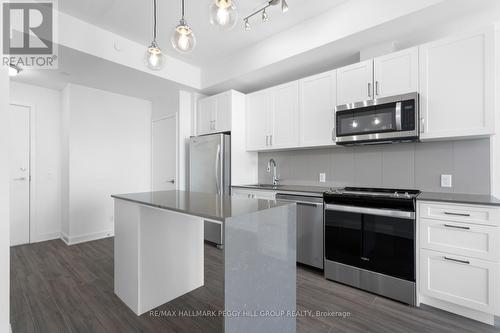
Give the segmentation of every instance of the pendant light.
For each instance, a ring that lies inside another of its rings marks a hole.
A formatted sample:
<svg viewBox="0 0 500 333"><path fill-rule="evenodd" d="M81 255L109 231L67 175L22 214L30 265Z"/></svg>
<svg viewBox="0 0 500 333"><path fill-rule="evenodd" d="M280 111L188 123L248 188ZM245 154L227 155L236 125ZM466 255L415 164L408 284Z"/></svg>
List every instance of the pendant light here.
<svg viewBox="0 0 500 333"><path fill-rule="evenodd" d="M158 70L162 69L165 63L165 56L162 52L156 40L157 36L157 1L153 0L153 40L148 48L146 52L144 61L147 67L153 70Z"/></svg>
<svg viewBox="0 0 500 333"><path fill-rule="evenodd" d="M196 44L196 39L194 34L192 30L185 20L184 15L184 0L181 0L181 16L180 23L176 27L173 33L171 38L171 42L174 48L178 51L182 53L190 53L194 48Z"/></svg>
<svg viewBox="0 0 500 333"><path fill-rule="evenodd" d="M238 14L236 8L234 0L211 0L213 1L209 7L210 23L218 27L222 30L228 30L232 29L235 25L238 18Z"/></svg>

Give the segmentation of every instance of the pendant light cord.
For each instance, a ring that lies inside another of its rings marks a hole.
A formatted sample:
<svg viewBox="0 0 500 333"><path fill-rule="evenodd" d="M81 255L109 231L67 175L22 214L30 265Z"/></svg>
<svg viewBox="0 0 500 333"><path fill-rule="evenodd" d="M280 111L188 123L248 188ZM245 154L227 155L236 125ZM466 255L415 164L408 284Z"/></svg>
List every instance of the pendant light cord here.
<svg viewBox="0 0 500 333"><path fill-rule="evenodd" d="M157 0L153 0L153 4L154 18L153 16L154 28L153 41L156 42L157 34Z"/></svg>
<svg viewBox="0 0 500 333"><path fill-rule="evenodd" d="M184 4L184 0L181 0L181 12L182 20L184 20L185 13Z"/></svg>

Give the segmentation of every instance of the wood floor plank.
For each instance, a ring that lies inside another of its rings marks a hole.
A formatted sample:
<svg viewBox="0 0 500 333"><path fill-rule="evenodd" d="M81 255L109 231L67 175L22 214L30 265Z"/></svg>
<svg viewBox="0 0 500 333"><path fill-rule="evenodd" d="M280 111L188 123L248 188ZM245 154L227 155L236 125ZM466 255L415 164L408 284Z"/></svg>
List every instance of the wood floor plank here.
<svg viewBox="0 0 500 333"><path fill-rule="evenodd" d="M73 332L77 333L110 332L130 333L141 332L189 332L218 333L222 331L223 318L203 316L169 316L167 311L194 311L198 310L217 311L223 309L223 291L224 281L222 252L211 245L205 245L205 285L156 309L162 315L156 316L149 313L137 317L114 293L113 237L101 240L70 246L59 240L15 247L11 248L11 322L14 333L36 333ZM461 332L466 333L500 333L500 329L429 307L415 308L340 284L325 280L321 272L304 266L297 266L297 310L312 314L297 317L297 332L332 333L383 332L420 333L424 332L435 333Z"/></svg>

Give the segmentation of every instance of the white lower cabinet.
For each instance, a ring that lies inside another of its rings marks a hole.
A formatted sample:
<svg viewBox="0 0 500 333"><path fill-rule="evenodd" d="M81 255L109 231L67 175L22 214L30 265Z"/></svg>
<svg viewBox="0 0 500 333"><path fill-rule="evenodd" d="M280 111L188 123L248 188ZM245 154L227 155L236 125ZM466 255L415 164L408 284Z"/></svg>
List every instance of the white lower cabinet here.
<svg viewBox="0 0 500 333"><path fill-rule="evenodd" d="M250 198L268 200L275 200L276 194L276 192L272 191L258 190L254 190L242 188L232 188L232 196L240 197L245 198Z"/></svg>
<svg viewBox="0 0 500 333"><path fill-rule="evenodd" d="M446 253L422 249L420 253L420 292L424 295L429 296L478 311L494 313L497 299L499 277L498 272L499 264L482 260L459 256Z"/></svg>
<svg viewBox="0 0 500 333"><path fill-rule="evenodd" d="M418 217L417 232L418 238L417 279L419 302L490 324L494 324L494 317L500 307L500 228L497 221L500 207L464 204L454 204L439 202L422 202L418 203Z"/></svg>

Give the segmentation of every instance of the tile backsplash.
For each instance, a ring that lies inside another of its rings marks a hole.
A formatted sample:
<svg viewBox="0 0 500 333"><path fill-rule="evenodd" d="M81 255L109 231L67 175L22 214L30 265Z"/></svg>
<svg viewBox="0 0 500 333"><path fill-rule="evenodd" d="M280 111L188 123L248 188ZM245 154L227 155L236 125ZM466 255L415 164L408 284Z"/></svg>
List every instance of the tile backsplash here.
<svg viewBox="0 0 500 333"><path fill-rule="evenodd" d="M350 186L404 188L415 188L423 191L486 194L490 194L490 144L489 139L417 143L403 143L388 145L345 147L340 147L259 153L259 183L271 183L272 174L266 172L267 163L271 157L276 160L282 184L337 186ZM452 174L452 188L439 187L441 174ZM326 183L319 183L319 175L322 172L326 173Z"/></svg>

